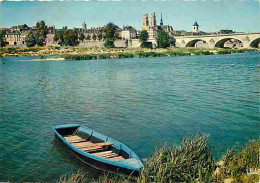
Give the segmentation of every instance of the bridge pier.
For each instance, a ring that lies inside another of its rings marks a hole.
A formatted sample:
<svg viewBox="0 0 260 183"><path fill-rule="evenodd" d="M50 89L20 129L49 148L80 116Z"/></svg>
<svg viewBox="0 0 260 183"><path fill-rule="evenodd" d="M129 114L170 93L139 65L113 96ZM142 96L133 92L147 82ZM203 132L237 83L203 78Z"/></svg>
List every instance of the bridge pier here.
<svg viewBox="0 0 260 183"><path fill-rule="evenodd" d="M215 48L215 41L214 43L210 43L209 41L208 46L208 47L212 49Z"/></svg>
<svg viewBox="0 0 260 183"><path fill-rule="evenodd" d="M243 43L243 48L251 48L250 45L250 41L245 41L241 42Z"/></svg>

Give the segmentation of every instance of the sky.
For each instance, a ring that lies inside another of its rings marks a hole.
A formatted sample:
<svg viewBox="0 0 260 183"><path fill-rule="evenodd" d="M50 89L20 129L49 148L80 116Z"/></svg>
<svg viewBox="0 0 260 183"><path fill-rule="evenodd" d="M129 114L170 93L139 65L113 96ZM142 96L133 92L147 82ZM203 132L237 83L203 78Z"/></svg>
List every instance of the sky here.
<svg viewBox="0 0 260 183"><path fill-rule="evenodd" d="M55 25L57 29L67 25L70 28L77 27L81 27L83 22L86 22L88 28L102 26L110 22L112 22L121 27L124 25L130 25L140 30L142 23L142 15L147 12L150 18L150 12L155 12L157 17L157 22L159 25L161 12L162 12L164 24L173 26L173 30L184 30L191 31L192 26L196 20L200 26L200 31L213 32L222 29L231 29L237 32L260 32L260 0L81 0L33 1L6 1L0 0L0 28L9 28L14 25L27 24L29 27L35 25L37 21L44 20L47 25Z"/></svg>

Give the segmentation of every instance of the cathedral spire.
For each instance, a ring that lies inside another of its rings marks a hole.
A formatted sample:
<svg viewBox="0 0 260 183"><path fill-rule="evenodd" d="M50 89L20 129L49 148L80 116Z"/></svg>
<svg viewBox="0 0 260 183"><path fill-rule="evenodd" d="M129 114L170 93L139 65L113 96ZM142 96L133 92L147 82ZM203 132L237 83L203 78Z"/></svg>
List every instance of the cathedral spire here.
<svg viewBox="0 0 260 183"><path fill-rule="evenodd" d="M162 17L162 13L161 11L161 16L160 25L163 26L163 21Z"/></svg>

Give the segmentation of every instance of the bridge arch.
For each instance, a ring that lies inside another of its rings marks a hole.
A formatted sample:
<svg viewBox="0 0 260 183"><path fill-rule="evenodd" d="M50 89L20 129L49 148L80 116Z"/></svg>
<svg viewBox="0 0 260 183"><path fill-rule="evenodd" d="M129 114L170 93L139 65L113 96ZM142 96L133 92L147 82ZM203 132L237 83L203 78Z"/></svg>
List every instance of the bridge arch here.
<svg viewBox="0 0 260 183"><path fill-rule="evenodd" d="M206 41L201 39L195 39L190 41L186 44L185 48L186 47L195 47L196 43L198 43L200 41L204 41L202 42L206 43Z"/></svg>
<svg viewBox="0 0 260 183"><path fill-rule="evenodd" d="M260 41L260 37L258 38L257 38L250 43L250 47L255 48L259 48Z"/></svg>
<svg viewBox="0 0 260 183"><path fill-rule="evenodd" d="M237 40L242 43L242 44L244 47L243 43L244 42L239 39L230 37L231 38L224 38L220 40L215 43L215 47L224 48L224 44L228 41L233 39L236 40Z"/></svg>

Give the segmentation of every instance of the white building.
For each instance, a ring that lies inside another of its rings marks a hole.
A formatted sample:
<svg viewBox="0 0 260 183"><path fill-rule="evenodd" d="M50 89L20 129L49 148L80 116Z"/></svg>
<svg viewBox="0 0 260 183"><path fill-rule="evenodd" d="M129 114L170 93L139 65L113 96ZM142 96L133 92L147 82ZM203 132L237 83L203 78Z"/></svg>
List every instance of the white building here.
<svg viewBox="0 0 260 183"><path fill-rule="evenodd" d="M124 39L133 39L137 38L137 33L136 29L135 29L131 26L123 26L123 30L121 32L121 38Z"/></svg>
<svg viewBox="0 0 260 183"><path fill-rule="evenodd" d="M199 26L197 22L198 21L196 21L193 26L192 28L192 32L195 33L199 33Z"/></svg>

